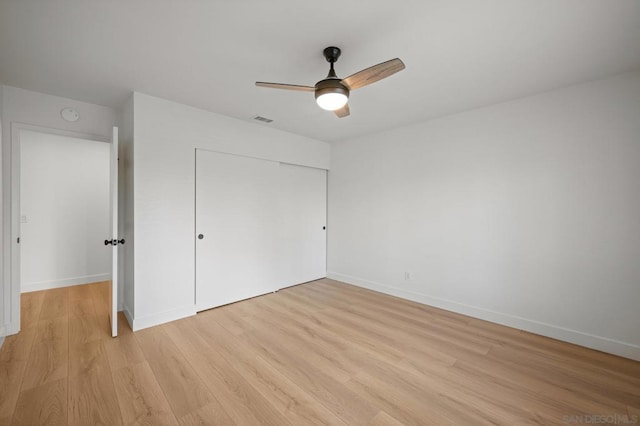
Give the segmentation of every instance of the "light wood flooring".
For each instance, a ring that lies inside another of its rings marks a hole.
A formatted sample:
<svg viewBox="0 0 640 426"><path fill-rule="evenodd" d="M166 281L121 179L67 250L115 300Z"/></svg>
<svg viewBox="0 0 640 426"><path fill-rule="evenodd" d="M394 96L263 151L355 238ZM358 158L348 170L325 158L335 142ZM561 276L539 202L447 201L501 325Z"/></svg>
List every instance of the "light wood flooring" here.
<svg viewBox="0 0 640 426"><path fill-rule="evenodd" d="M120 338L109 338L107 306L108 282L32 293L22 295L22 332L7 338L0 352L0 424L106 424L174 424L303 425L308 424L367 425L390 425L575 424L595 419L592 415L614 415L630 421L640 414L640 363L328 280L321 280L198 314L193 317L133 333L121 316Z"/></svg>

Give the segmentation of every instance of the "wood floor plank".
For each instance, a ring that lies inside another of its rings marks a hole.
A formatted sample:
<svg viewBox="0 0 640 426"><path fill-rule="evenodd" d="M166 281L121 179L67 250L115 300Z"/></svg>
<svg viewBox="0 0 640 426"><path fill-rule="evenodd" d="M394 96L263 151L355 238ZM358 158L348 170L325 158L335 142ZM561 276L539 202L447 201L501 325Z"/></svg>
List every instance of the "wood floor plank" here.
<svg viewBox="0 0 640 426"><path fill-rule="evenodd" d="M18 334L7 336L4 342L0 348L0 362L4 362L9 363L27 360L30 354L33 341L36 334L36 329L28 329Z"/></svg>
<svg viewBox="0 0 640 426"><path fill-rule="evenodd" d="M218 323L218 326L207 321L206 326L209 345L209 351L213 351L212 342L215 346L215 351L234 365L235 369L272 405L283 415L294 424L345 424L340 419L319 403L315 399L260 357L253 354L249 348L244 345L228 330ZM174 335L187 333L186 324L176 324Z"/></svg>
<svg viewBox="0 0 640 426"><path fill-rule="evenodd" d="M525 411L520 418L525 418L539 424L551 424L558 423L567 413L582 414L598 409L597 405L589 403L585 405L569 391L556 389L548 386L541 382L521 374L517 371L508 369L498 366L499 373L495 374L493 367L480 359L477 363L459 362L451 369L448 378L454 383L478 394L484 394L492 398L513 406L521 406ZM566 403L563 395L570 395L570 403Z"/></svg>
<svg viewBox="0 0 640 426"><path fill-rule="evenodd" d="M76 317L85 317L98 315L95 308L93 301L91 297L81 298L69 299L69 316L73 318Z"/></svg>
<svg viewBox="0 0 640 426"><path fill-rule="evenodd" d="M68 316L54 320L41 320L36 328L35 338L27 364L22 384L22 390L30 389L59 379L66 378L68 374L68 351L69 347L68 334Z"/></svg>
<svg viewBox="0 0 640 426"><path fill-rule="evenodd" d="M154 327L137 333L136 337L156 378L167 398L176 417L180 418L213 402L214 398L212 394L166 332L162 328Z"/></svg>
<svg viewBox="0 0 640 426"><path fill-rule="evenodd" d="M67 378L65 377L21 392L19 398L12 423L14 425L67 425Z"/></svg>
<svg viewBox="0 0 640 426"><path fill-rule="evenodd" d="M363 356L359 361L363 364L363 370L354 378L355 382L375 388L374 384L381 380L388 388L378 392L392 391L396 396L401 394L406 401L410 400L420 394L424 400L428 400L429 409L432 413L467 424L480 423L485 421L498 423L513 423L514 419L522 417L526 413L517 406L509 406L498 400L487 399L482 395L458 386L450 382L450 376L447 371L436 369L406 369L399 365L381 361ZM403 407L386 407L395 411L387 411L392 414ZM484 420L477 420L483 417L479 415L484 409Z"/></svg>
<svg viewBox="0 0 640 426"><path fill-rule="evenodd" d="M400 361L405 358L405 353L393 344L394 343L390 336L382 340L371 337L368 332L360 327L355 328L347 326L340 321L328 315L323 314L323 310L312 311L303 304L303 308L295 312L294 318L304 318L310 322L317 332L322 333L324 329L329 336L332 335L347 342L346 346L356 345L363 350L368 351L373 354ZM261 318L263 314L259 314L257 318ZM280 312L287 312L286 308ZM288 303L282 300L282 304ZM284 298L288 297L287 294ZM331 337L326 338L331 339Z"/></svg>
<svg viewBox="0 0 640 426"><path fill-rule="evenodd" d="M279 372L287 377L313 396L323 405L347 424L358 424L365 423L375 416L377 412L374 407L356 393L347 388L341 383L301 358L294 355L284 347L257 332L253 331L239 336L242 340L256 351Z"/></svg>
<svg viewBox="0 0 640 426"><path fill-rule="evenodd" d="M258 355L250 364L246 364L242 371L246 371L245 377L251 380L252 384L261 392L264 397L284 415L296 424L313 424L322 425L326 424L339 425L348 425L345 421L341 420L337 415L323 405L308 392L293 382L285 375L278 371L268 362Z"/></svg>
<svg viewBox="0 0 640 426"><path fill-rule="evenodd" d="M68 287L53 289L45 292L42 307L40 311L39 320L53 320L65 318L68 316Z"/></svg>
<svg viewBox="0 0 640 426"><path fill-rule="evenodd" d="M106 351L110 367L113 371L145 361L145 358L143 353L139 346L137 341L133 334L129 334L127 335L122 335L112 339L106 339L102 340L104 347Z"/></svg>
<svg viewBox="0 0 640 426"><path fill-rule="evenodd" d="M35 335L35 329L31 328L23 331L18 335L7 336L0 350L0 418L7 418L10 420L14 412L21 384Z"/></svg>
<svg viewBox="0 0 640 426"><path fill-rule="evenodd" d="M147 360L158 360L160 361L179 357L183 354L173 341L169 338L164 330L164 327L152 327L136 332L134 335Z"/></svg>
<svg viewBox="0 0 640 426"><path fill-rule="evenodd" d="M105 281L89 284L87 286L88 292L93 302L95 310L97 315L109 315L111 307L110 306L110 289L111 281Z"/></svg>
<svg viewBox="0 0 640 426"><path fill-rule="evenodd" d="M38 322L44 298L45 292L42 291L25 293L21 294L21 330L25 330L34 327Z"/></svg>
<svg viewBox="0 0 640 426"><path fill-rule="evenodd" d="M545 361L531 357L521 351L515 351L511 348L493 348L491 356L505 366L510 366L526 373L530 376L538 378L560 389L568 387L571 392L572 396L582 397L585 401L594 401L590 404L595 408L606 409L614 408L618 410L624 409L625 404L617 401L631 401L633 405L640 404L640 387L629 386L623 381L617 381L615 387L610 387L607 378L594 383L589 380L594 378L590 375L584 370L578 378L574 373L563 371L562 365L549 363ZM602 394L603 387L610 389L606 394Z"/></svg>
<svg viewBox="0 0 640 426"><path fill-rule="evenodd" d="M300 305L294 304L287 297L279 299L277 304L267 298L260 302L265 311L252 320L257 323L261 321L274 327L288 330L288 334L294 335L298 338L309 342L313 349L318 352L316 355L325 357L343 370L353 375L362 369L358 362L352 362L351 358L346 355L348 350L357 350L366 353L372 357L390 362L400 362L403 358L397 350L383 342L375 343L361 335L357 337L343 334L341 328L335 328L330 324L324 321L316 314L311 314L305 309L300 309ZM287 311L295 313L296 321L291 321L291 317L287 315ZM444 365L450 365L456 360L448 357ZM273 324L271 316L277 321L277 325Z"/></svg>
<svg viewBox="0 0 640 426"><path fill-rule="evenodd" d="M261 317L254 325L255 333L278 342L285 346L291 351L305 352L308 351L308 355L304 358L307 362L322 370L329 375L340 382L344 382L350 379L353 373L352 366L345 366L336 351L326 351L314 342L307 341L290 332L290 329L285 325L283 321Z"/></svg>
<svg viewBox="0 0 640 426"><path fill-rule="evenodd" d="M369 424L369 426L403 426L403 423L397 420L383 411L380 411L372 420Z"/></svg>
<svg viewBox="0 0 640 426"><path fill-rule="evenodd" d="M69 377L72 378L79 376L87 375L91 373L104 374L110 374L111 370L107 355L105 348L105 339L91 341L73 346L70 346L69 357Z"/></svg>
<svg viewBox="0 0 640 426"><path fill-rule="evenodd" d="M110 371L104 372L100 372L96 370L92 370L88 372L69 379L68 414L69 425L78 425L80 426L89 424L102 425L122 425L122 420L112 377Z"/></svg>
<svg viewBox="0 0 640 426"><path fill-rule="evenodd" d="M200 333L195 319L191 318L172 325L179 328L180 332L171 334L173 339L178 342L182 351L190 362L199 373L206 384L232 420L238 425L249 424L286 425L293 424L279 412L236 370L235 363L228 362L209 342L214 342L208 337Z"/></svg>
<svg viewBox="0 0 640 426"><path fill-rule="evenodd" d="M361 373L345 384L353 391L367 399L371 403L389 413L403 423L410 424L420 424L449 425L456 425L457 423L432 407L432 401L428 399L421 401L416 401L416 398L400 390L387 386L384 382L374 379L376 377L366 376Z"/></svg>
<svg viewBox="0 0 640 426"><path fill-rule="evenodd" d="M68 324L69 328L69 344L72 349L87 343L103 339L110 337L108 323L104 322L102 316L96 315L85 315L71 318Z"/></svg>
<svg viewBox="0 0 640 426"><path fill-rule="evenodd" d="M359 328L374 336L386 335L386 339L393 339L395 346L404 348L411 347L415 349L422 347L429 353L433 347L452 355L457 358L463 357L469 353L487 354L491 347L488 342L482 342L474 336L464 335L457 335L451 330L444 331L433 324L420 326L415 326L394 318L388 315L381 315L372 310L364 309L351 305L342 309L337 309L333 307L327 307L321 311L319 315L326 315L334 319L339 319L343 324L348 323L354 328ZM425 339L416 339L417 335ZM354 321L358 326L354 326Z"/></svg>
<svg viewBox="0 0 640 426"><path fill-rule="evenodd" d="M280 312L279 321L282 327L288 327L299 336L304 339L309 338L322 342L322 344L335 345L336 352L332 352L328 355L332 361L346 369L349 368L335 358L339 358L340 350L344 350L352 348L356 344L361 350L368 351L373 356L379 358L385 358L385 354L380 349L382 344L378 344L378 349L373 350L369 350L368 345L357 345L354 339L347 340L341 337L340 333L326 334L327 325L323 324L320 326L319 316L315 316L312 320L307 320L306 314L296 315L297 321L293 322L287 319L286 314L282 316L283 311L278 309L278 305L293 309L295 305L291 305L291 301L286 298L278 300L278 304L264 300L263 305L270 305L271 309L270 313ZM454 364L457 359L438 346L419 340L413 339L412 345L405 345L404 351L407 353L413 353L418 354L423 361L429 360L431 362L443 366L449 366ZM265 320L265 316L262 315L254 321ZM361 335L362 342L371 342ZM394 352L393 348L389 345L389 352ZM268 316L266 320L268 323Z"/></svg>
<svg viewBox="0 0 640 426"><path fill-rule="evenodd" d="M244 320L241 316L228 315L235 310L236 306L232 305L228 305L215 309L209 310L206 314L210 316L214 320L223 326L227 330L235 335L251 330L253 326Z"/></svg>
<svg viewBox="0 0 640 426"><path fill-rule="evenodd" d="M177 421L147 361L112 372L121 413L125 425L139 424L156 425L178 425Z"/></svg>
<svg viewBox="0 0 640 426"><path fill-rule="evenodd" d="M92 299L93 287L93 283L88 284L72 286L68 288L70 302L75 300L88 299Z"/></svg>
<svg viewBox="0 0 640 426"><path fill-rule="evenodd" d="M640 374L634 377L633 375L621 373L607 368L603 368L597 363L585 362L584 359L572 357L562 351L550 351L545 349L525 347L507 342L503 347L491 349L494 354L499 351L511 354L515 357L529 360L542 368L555 370L561 375L572 375L579 374L584 381L585 386L599 388L606 385L615 377L616 382L618 383L617 390L629 394L640 388Z"/></svg>
<svg viewBox="0 0 640 426"><path fill-rule="evenodd" d="M179 424L182 426L199 426L218 425L222 426L229 425L236 425L225 411L219 402L216 401L205 406L178 419Z"/></svg>

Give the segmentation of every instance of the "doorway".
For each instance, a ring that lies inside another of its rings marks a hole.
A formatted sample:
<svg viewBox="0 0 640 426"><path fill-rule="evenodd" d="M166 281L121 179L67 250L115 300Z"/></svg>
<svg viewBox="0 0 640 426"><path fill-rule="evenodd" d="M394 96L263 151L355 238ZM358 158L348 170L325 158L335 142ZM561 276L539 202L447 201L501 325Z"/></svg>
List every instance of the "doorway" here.
<svg viewBox="0 0 640 426"><path fill-rule="evenodd" d="M104 308L109 314L107 321L111 321L111 333L114 337L117 332L117 254L117 213L117 166L117 128L114 128L113 141L107 141L88 135L13 123L12 127L11 256L11 287L19 302L21 293L41 290L61 288L87 283L106 282Z"/></svg>
<svg viewBox="0 0 640 426"><path fill-rule="evenodd" d="M90 140L23 130L20 134L21 153L20 162L20 281L21 293L111 280L111 253L101 241L109 234L109 144Z"/></svg>

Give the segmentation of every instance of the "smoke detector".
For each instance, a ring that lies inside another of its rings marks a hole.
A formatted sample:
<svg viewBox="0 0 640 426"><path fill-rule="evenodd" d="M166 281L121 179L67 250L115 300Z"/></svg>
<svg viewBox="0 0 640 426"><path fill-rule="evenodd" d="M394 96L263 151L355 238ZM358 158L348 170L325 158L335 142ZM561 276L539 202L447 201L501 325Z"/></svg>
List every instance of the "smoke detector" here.
<svg viewBox="0 0 640 426"><path fill-rule="evenodd" d="M69 122L75 122L79 120L80 116L78 112L73 108L68 107L70 108L65 108L61 110L61 115L63 119Z"/></svg>

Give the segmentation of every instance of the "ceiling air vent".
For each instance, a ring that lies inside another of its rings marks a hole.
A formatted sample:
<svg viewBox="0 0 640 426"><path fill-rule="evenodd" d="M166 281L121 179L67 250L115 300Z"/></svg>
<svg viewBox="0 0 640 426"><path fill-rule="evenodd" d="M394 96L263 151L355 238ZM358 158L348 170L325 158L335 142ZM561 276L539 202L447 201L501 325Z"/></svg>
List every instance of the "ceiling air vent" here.
<svg viewBox="0 0 640 426"><path fill-rule="evenodd" d="M270 123L274 121L271 119L260 116L255 116L254 119L255 120L266 123Z"/></svg>

